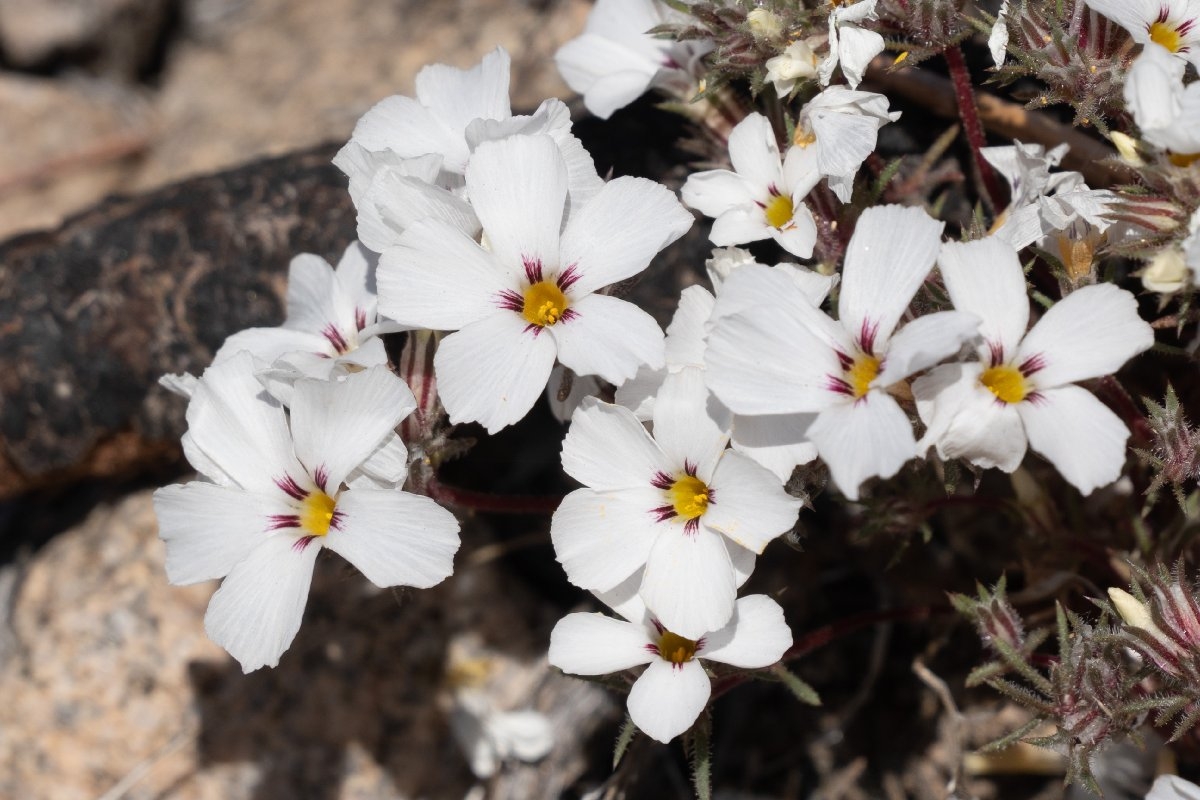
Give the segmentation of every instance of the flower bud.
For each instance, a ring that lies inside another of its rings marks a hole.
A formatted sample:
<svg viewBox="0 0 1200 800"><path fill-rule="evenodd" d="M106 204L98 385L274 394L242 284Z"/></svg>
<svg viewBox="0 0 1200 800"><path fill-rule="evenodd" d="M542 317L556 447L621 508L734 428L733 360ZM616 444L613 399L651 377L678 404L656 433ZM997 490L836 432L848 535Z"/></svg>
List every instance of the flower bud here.
<svg viewBox="0 0 1200 800"><path fill-rule="evenodd" d="M772 41L780 38L783 33L783 24L779 16L770 10L761 7L751 10L747 16L747 22L751 33L757 41Z"/></svg>
<svg viewBox="0 0 1200 800"><path fill-rule="evenodd" d="M1187 266L1183 250L1175 246L1170 246L1158 252L1140 275L1145 290L1166 294L1181 290L1189 280L1190 272Z"/></svg>

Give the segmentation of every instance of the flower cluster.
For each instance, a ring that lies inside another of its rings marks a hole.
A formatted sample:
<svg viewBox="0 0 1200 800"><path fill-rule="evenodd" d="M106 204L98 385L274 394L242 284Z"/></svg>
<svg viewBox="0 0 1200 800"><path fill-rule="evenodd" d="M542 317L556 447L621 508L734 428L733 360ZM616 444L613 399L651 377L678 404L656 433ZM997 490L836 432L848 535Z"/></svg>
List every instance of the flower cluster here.
<svg viewBox="0 0 1200 800"><path fill-rule="evenodd" d="M299 628L316 556L323 546L340 554L377 586L431 587L452 573L460 526L430 485L459 425L477 425L492 435L519 422L547 395L568 427L560 454L563 471L578 484L551 515L549 537L567 579L617 614L571 613L550 636L549 664L588 677L629 671L628 715L639 730L664 743L689 731L709 704L714 676L752 673L791 657L792 635L775 598L740 592L770 544L794 530L803 506L796 468L826 472L846 506L894 491L886 482L903 471L937 482L955 465L1014 474L1032 449L1084 497L1125 475L1134 413L1111 407L1093 391L1156 341L1110 255L1158 244L1200 276L1200 190L1177 218L1194 220L1186 234L1128 220L1131 190L1091 189L1079 172L1057 169L1070 150L1030 143L971 148L976 167L1006 180L1010 197L956 217L914 190L874 204L896 172L877 157L880 132L901 118L886 95L866 90L869 64L886 46L881 31L905 31L881 0L788 10L636 0L598 0L583 34L557 51L556 64L592 113L605 119L649 90L666 94L706 136L708 158L674 189L640 176L602 178L561 101L549 98L529 115L514 114L509 101L510 58L499 48L470 69L429 65L416 78L415 97L389 96L365 113L333 162L347 177L359 233L336 267L311 254L291 262L285 322L230 335L203 376L163 379L189 401L183 449L201 479L159 490L155 501L172 583L225 579L207 611L207 632L248 670L277 663ZM1108 14L1142 48L1127 68L1123 99L1143 138L1135 148L1167 169L1190 169L1200 151L1194 123L1200 104L1184 73L1200 31L1189 4L1090 1L1089 19ZM689 273L666 332L623 289L696 224L695 210L714 249L706 265L710 288ZM504 757L535 758L549 746L542 722L495 713L485 697L471 695L475 771L490 775ZM999 659L1028 677L1043 634L1027 634L1001 591L963 602ZM1150 426L1162 441L1154 457L1178 495L1195 474L1195 436L1174 405ZM1180 644L1163 610L1139 616L1138 653L1178 668ZM1046 698L1074 697L1079 731L1098 727L1065 667L1035 686ZM1005 3L989 43L1000 65L1024 6ZM1107 658L1108 650L1082 622L1063 664ZM737 97L726 72L707 86L710 66L739 63L755 96ZM1124 690L1124 666L1111 666L1095 695L1101 705ZM1194 599L1162 595L1158 606L1195 612ZM1113 595L1128 623L1138 602ZM688 15L723 34L706 41ZM385 341L404 348L395 371Z"/></svg>

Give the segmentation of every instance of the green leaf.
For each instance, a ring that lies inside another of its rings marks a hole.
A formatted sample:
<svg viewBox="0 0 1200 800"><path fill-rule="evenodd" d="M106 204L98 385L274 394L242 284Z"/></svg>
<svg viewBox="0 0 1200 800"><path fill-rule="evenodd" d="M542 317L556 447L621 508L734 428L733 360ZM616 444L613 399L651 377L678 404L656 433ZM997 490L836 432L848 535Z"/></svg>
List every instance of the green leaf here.
<svg viewBox="0 0 1200 800"><path fill-rule="evenodd" d="M821 700L816 690L785 667L780 663L770 668L770 672L782 682L791 693L802 703L813 706L821 706Z"/></svg>
<svg viewBox="0 0 1200 800"><path fill-rule="evenodd" d="M612 767L615 771L637 732L637 728L628 714L627 714L614 746L614 750Z"/></svg>

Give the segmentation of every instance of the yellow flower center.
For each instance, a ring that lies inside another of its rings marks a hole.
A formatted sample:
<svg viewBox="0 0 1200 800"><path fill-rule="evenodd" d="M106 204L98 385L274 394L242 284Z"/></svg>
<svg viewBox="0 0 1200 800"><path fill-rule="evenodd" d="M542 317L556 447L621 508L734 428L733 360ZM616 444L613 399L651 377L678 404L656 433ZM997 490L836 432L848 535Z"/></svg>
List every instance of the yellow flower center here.
<svg viewBox="0 0 1200 800"><path fill-rule="evenodd" d="M664 631L659 638L657 645L659 654L662 658L676 665L680 665L693 660L697 646L697 642L690 640L668 631Z"/></svg>
<svg viewBox="0 0 1200 800"><path fill-rule="evenodd" d="M1156 21L1149 26L1149 34L1152 41L1173 53L1179 52L1182 46L1182 37L1178 29L1166 22Z"/></svg>
<svg viewBox="0 0 1200 800"><path fill-rule="evenodd" d="M1029 393L1029 388L1025 378L1017 368L1006 365L992 367L984 371L980 377L980 382L1000 400L1009 404L1021 402Z"/></svg>
<svg viewBox="0 0 1200 800"><path fill-rule="evenodd" d="M1193 153L1189 154L1179 153L1170 153L1167 158L1172 164L1178 167L1185 168L1200 160L1200 153Z"/></svg>
<svg viewBox="0 0 1200 800"><path fill-rule="evenodd" d="M777 229L781 229L793 220L794 206L790 196L782 195L776 195L766 204L765 215L768 224Z"/></svg>
<svg viewBox="0 0 1200 800"><path fill-rule="evenodd" d="M552 281L541 281L532 285L525 290L522 314L526 320L532 324L542 327L554 325L561 319L569 304L567 298L559 287Z"/></svg>
<svg viewBox="0 0 1200 800"><path fill-rule="evenodd" d="M706 484L694 476L686 475L674 481L668 491L672 504L677 515L684 520L696 519L704 514L710 502L710 493Z"/></svg>
<svg viewBox="0 0 1200 800"><path fill-rule="evenodd" d="M321 491L317 490L307 496L302 503L300 514L300 526L309 536L324 536L328 533L335 511L336 503L333 498Z"/></svg>
<svg viewBox="0 0 1200 800"><path fill-rule="evenodd" d="M861 398L867 394L871 384L879 374L881 363L879 359L867 354L860 354L846 371L846 379L853 393L855 399Z"/></svg>

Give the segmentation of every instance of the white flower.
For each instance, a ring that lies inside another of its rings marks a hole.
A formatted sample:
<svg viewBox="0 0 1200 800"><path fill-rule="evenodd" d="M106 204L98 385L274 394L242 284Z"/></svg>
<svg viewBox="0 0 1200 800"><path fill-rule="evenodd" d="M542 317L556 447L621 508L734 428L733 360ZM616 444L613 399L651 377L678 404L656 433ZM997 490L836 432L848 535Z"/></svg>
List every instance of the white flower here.
<svg viewBox="0 0 1200 800"><path fill-rule="evenodd" d="M830 14L828 23L830 52L819 68L821 86L829 85L834 70L840 63L842 72L851 88L856 88L862 80L867 66L871 60L885 49L886 44L881 34L850 24L876 19L876 0L859 0L855 2L835 6Z"/></svg>
<svg viewBox="0 0 1200 800"><path fill-rule="evenodd" d="M597 613L572 613L558 622L551 634L549 662L565 672L580 675L603 675L649 664L633 684L628 699L628 710L633 723L650 738L666 743L690 728L708 703L711 693L711 682L700 661L705 660L728 664L741 669L761 669L776 663L793 643L791 634L778 603L764 595L751 595L738 599L731 619L714 632L703 631L692 638L674 632L651 613L634 605L619 610L627 615L625 621Z"/></svg>
<svg viewBox="0 0 1200 800"><path fill-rule="evenodd" d="M554 738L552 726L546 715L532 710L518 711L499 711L483 690L469 687L456 690L450 721L451 730L467 758L472 771L479 778L488 778L494 775L505 761L535 762L545 756L553 746Z"/></svg>
<svg viewBox="0 0 1200 800"><path fill-rule="evenodd" d="M1152 43L1146 45L1127 73L1124 89L1124 98L1145 141L1171 153L1175 162L1190 163L1200 152L1200 83L1185 87L1183 80L1186 64L1158 45Z"/></svg>
<svg viewBox="0 0 1200 800"><path fill-rule="evenodd" d="M1009 9L1009 0L1003 0L999 9L996 20L990 33L988 41L988 47L994 63L997 68L1002 67L1006 59L1009 36L1007 21Z"/></svg>
<svg viewBox="0 0 1200 800"><path fill-rule="evenodd" d="M1162 775L1157 778L1144 800L1200 800L1200 786L1174 775Z"/></svg>
<svg viewBox="0 0 1200 800"><path fill-rule="evenodd" d="M1097 12L1107 17L1126 29L1137 43L1145 45L1154 43L1181 58L1200 66L1200 0L1086 0L1087 4Z"/></svg>
<svg viewBox="0 0 1200 800"><path fill-rule="evenodd" d="M657 37L647 32L659 25L688 19L655 0L597 0L582 35L568 42L556 52L555 61L561 75L570 88L584 96L584 103L590 112L601 119L607 119L617 110L631 103L650 88L661 88L671 92L679 99L689 99L695 92L700 58L713 48L710 42L678 42Z"/></svg>
<svg viewBox="0 0 1200 800"><path fill-rule="evenodd" d="M791 43L782 53L766 61L766 80L774 85L778 97L786 100L798 82L814 78L817 73L817 57L808 39Z"/></svg>
<svg viewBox="0 0 1200 800"><path fill-rule="evenodd" d="M403 230L418 220L429 217L438 218L475 237L480 225L463 192L463 175L471 153L480 143L514 135L546 133L557 142L568 167L568 191L571 202L582 205L603 185L589 154L572 134L569 109L558 99L545 100L532 116L512 116L508 97L510 58L504 50L499 47L469 71L435 63L420 70L416 79L416 99L396 94L375 105L358 121L351 139L332 160L349 178L349 190L358 214L358 235L363 244L379 254L395 244Z"/></svg>
<svg viewBox="0 0 1200 800"><path fill-rule="evenodd" d="M609 591L645 566L639 590L642 600L670 630L694 638L725 625L732 613L739 576L750 571L743 565L794 525L801 503L786 494L773 474L741 454L726 450L728 421L713 418L700 370L686 369L668 377L655 400L653 439L630 410L589 400L575 414L563 446L563 469L586 487L568 494L552 518L551 539L571 583L596 592Z"/></svg>
<svg viewBox="0 0 1200 800"><path fill-rule="evenodd" d="M1169 294L1179 291L1191 282L1191 274L1185 258L1185 250L1176 246L1168 246L1157 253L1140 275L1143 287L1148 291Z"/></svg>
<svg viewBox="0 0 1200 800"><path fill-rule="evenodd" d="M876 149L878 129L899 118L900 112L890 112L887 97L879 94L852 90L837 86L824 90L805 105L800 114L788 158L798 160L797 168L806 176L800 182L807 184L816 176L816 180L826 176L830 187L842 202L850 202L855 177L862 163Z"/></svg>
<svg viewBox="0 0 1200 800"><path fill-rule="evenodd" d="M666 333L666 364L664 369L653 370L643 367L635 377L618 388L615 398L617 403L631 409L641 421L651 421L656 396L667 375L688 368L703 369L708 327L717 299L703 287L693 286L683 290L678 308ZM818 456L815 448L805 435L813 415L728 416L727 412L714 397L709 404L720 418L729 420L731 446L773 472L782 483L788 479L797 465L810 462ZM835 279L792 264L780 264L773 268L789 275L807 300L816 307L822 303L835 283ZM755 262L747 251L734 248L714 250L714 257L707 262L709 274L719 295L724 281L732 270Z"/></svg>
<svg viewBox="0 0 1200 800"><path fill-rule="evenodd" d="M976 314L982 321L978 362L944 365L914 383L919 413L929 427L921 444L923 450L934 444L942 458L964 458L979 466L1014 472L1029 446L1045 457L1084 495L1117 479L1123 466L1128 430L1116 415L1076 382L1111 374L1133 356L1151 347L1155 338L1149 325L1139 318L1133 295L1108 283L1082 287L1054 305L1028 333L1029 306L1023 272L1016 250L1003 241L992 238L944 246L938 262L955 308Z"/></svg>
<svg viewBox="0 0 1200 800"><path fill-rule="evenodd" d="M166 570L172 584L188 584L225 577L209 606L204 623L211 639L232 654L246 671L277 664L299 628L318 551L325 546L343 556L377 586L433 586L452 573L452 558L459 545L457 520L431 500L355 478L356 471L416 404L409 389L385 367L375 367L335 381L301 380L296 383L290 417L262 388L255 376L252 356L244 352L208 369L197 384L187 412L191 462L208 480L160 488L153 497L161 535L167 547Z"/></svg>
<svg viewBox="0 0 1200 800"><path fill-rule="evenodd" d="M652 317L632 304L596 291L643 271L654 255L688 230L694 219L667 189L646 179L623 177L609 182L589 203L567 215L567 167L557 146L547 135L519 136L479 145L466 171L466 185L491 250L484 249L469 236L438 220L425 220L405 230L399 245L382 255L379 277L381 311L403 323L428 329L457 331L441 341L434 359L439 392L452 422L478 421L492 433L522 418L544 390L556 358L579 375L597 375L616 385L633 376L640 364L662 365L664 336Z"/></svg>
<svg viewBox="0 0 1200 800"><path fill-rule="evenodd" d="M935 261L943 225L920 209L886 205L869 209L861 215L844 261L837 322L810 304L787 275L751 266L736 270L727 281L718 300L705 358L710 389L734 412L747 415L816 414L806 434L830 469L834 481L849 499L858 499L860 483L873 476L889 477L918 452L909 419L886 388L956 353L964 341L974 336L978 320L968 313L944 312L922 316L896 331L897 324Z"/></svg>
<svg viewBox="0 0 1200 800"><path fill-rule="evenodd" d="M695 173L688 178L681 192L684 203L715 219L709 239L718 246L734 245L772 238L787 251L801 258L811 257L816 238L816 224L803 200L821 176L803 170L798 148L790 148L786 161L782 162L774 132L769 121L760 113L752 113L736 126L729 136L729 154L734 170L714 170Z"/></svg>
<svg viewBox="0 0 1200 800"><path fill-rule="evenodd" d="M289 267L286 319L280 327L247 329L228 337L214 358L214 363L220 363L242 352L249 352L270 368L262 376L265 385L285 404L290 403L291 385L301 377L324 378L387 363L387 356L380 335L405 329L397 324L378 318L375 285L375 257L355 243L346 249L336 269L319 256L305 253L294 258Z"/></svg>
<svg viewBox="0 0 1200 800"><path fill-rule="evenodd" d="M990 147L980 150L986 160L1002 174L1010 185L1012 198L1009 206L997 221L993 234L1019 250L1038 241L1045 247L1048 239L1079 238L1091 231L1102 233L1112 225L1103 215L1108 212L1108 202L1116 198L1107 190L1091 190L1085 183L1081 174L1073 171L1051 172L1051 168L1058 166L1069 147L1064 144L1047 151L1042 145L1018 142L1011 146Z"/></svg>
<svg viewBox="0 0 1200 800"><path fill-rule="evenodd" d="M1200 286L1200 208L1193 215L1189 223L1189 234L1182 243L1186 264L1192 272L1193 285Z"/></svg>

